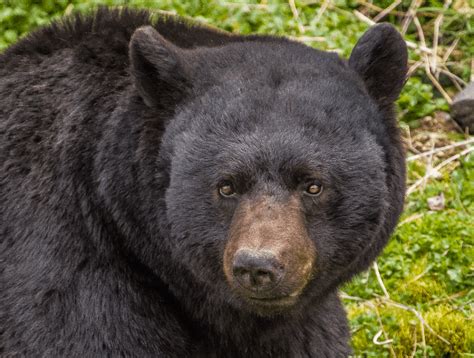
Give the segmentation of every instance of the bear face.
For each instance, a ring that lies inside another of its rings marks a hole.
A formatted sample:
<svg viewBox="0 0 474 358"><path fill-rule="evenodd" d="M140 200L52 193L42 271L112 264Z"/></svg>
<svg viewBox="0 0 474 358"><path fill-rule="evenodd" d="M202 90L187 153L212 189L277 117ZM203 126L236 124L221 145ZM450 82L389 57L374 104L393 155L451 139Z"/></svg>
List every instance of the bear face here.
<svg viewBox="0 0 474 358"><path fill-rule="evenodd" d="M366 250L377 241L385 242L394 225L386 217L398 217L401 207L389 205L393 195L403 202L403 175L397 178L400 184L394 186L389 160L391 150L384 137L397 136L388 122L393 121L387 111L403 85L406 68L406 49L399 35L390 26L382 25L370 30L356 47L348 64L333 54L319 52L299 44L283 40L238 43L219 48L182 50L169 43L150 27L137 30L131 41L131 58L137 88L146 104L152 108L163 108L174 102L174 114L163 135L159 159L168 170L163 201L166 218L161 226L170 228L165 239L173 255L196 282L212 292L209 296L221 305L228 303L238 309L262 315L288 312L321 295L367 265L356 263L368 255ZM392 67L392 73L380 75L380 67ZM396 40L387 46L383 43L392 37Z"/></svg>

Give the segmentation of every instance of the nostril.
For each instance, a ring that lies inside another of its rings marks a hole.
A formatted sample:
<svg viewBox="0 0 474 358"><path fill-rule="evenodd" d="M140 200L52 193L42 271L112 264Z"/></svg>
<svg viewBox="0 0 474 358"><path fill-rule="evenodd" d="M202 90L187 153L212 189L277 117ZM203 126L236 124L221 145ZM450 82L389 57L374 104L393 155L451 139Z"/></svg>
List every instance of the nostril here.
<svg viewBox="0 0 474 358"><path fill-rule="evenodd" d="M273 274L269 271L266 271L258 269L257 269L255 273L256 276L263 277L268 277Z"/></svg>
<svg viewBox="0 0 474 358"><path fill-rule="evenodd" d="M240 250L234 255L233 268L233 276L243 287L253 291L262 291L271 289L277 285L283 273L282 266L278 261L273 254L267 252L263 252L248 250Z"/></svg>
<svg viewBox="0 0 474 358"><path fill-rule="evenodd" d="M268 285L275 281L275 277L273 273L272 273L268 271L258 270L254 273L253 277L256 285L260 285L260 286L264 285Z"/></svg>

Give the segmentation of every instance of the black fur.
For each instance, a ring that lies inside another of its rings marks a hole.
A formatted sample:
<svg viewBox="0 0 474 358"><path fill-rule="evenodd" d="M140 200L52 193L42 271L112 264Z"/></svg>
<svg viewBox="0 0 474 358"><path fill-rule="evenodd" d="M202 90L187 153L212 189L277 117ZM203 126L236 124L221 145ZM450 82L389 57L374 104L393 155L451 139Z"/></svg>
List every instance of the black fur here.
<svg viewBox="0 0 474 358"><path fill-rule="evenodd" d="M1 354L25 356L228 357L339 357L349 355L349 333L344 310L337 296L337 286L366 268L384 247L402 210L405 178L404 155L392 110L406 74L406 48L400 36L388 25L375 26L360 41L348 63L336 55L319 51L285 39L262 36L238 36L160 16L154 23L146 11L101 9L92 16L76 16L33 33L0 55L0 189L1 281L0 300ZM316 172L325 190L319 199L303 198L307 229L317 249L316 271L294 308L272 316L257 315L229 290L222 268L222 256L232 215L237 200L216 200L215 187L223 177L235 180L242 195L270 194L281 198L294 191L296 175Z"/></svg>

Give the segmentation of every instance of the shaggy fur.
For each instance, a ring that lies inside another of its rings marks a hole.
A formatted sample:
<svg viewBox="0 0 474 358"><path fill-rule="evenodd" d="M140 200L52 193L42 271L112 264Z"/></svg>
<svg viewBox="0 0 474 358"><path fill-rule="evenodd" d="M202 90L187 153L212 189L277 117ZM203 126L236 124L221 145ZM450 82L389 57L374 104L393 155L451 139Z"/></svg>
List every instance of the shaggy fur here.
<svg viewBox="0 0 474 358"><path fill-rule="evenodd" d="M376 25L361 38L349 61L286 39L262 36L237 36L163 16L153 22L146 11L102 9L87 17L75 16L35 32L0 54L0 231L1 238L0 343L2 356L240 357L339 357L349 355L349 333L344 310L337 295L337 286L368 267L386 243L402 210L405 178L404 156L391 106L404 82L406 71L406 49L403 40L390 25ZM261 194L283 200L299 193L299 178L309 174L317 176L324 189L318 198L300 197L307 232L316 250L314 273L295 304L283 312L267 314L250 307L229 288L222 265L224 251L234 211L241 198L258 199ZM240 195L227 200L216 195L216 186L224 179L233 180Z"/></svg>

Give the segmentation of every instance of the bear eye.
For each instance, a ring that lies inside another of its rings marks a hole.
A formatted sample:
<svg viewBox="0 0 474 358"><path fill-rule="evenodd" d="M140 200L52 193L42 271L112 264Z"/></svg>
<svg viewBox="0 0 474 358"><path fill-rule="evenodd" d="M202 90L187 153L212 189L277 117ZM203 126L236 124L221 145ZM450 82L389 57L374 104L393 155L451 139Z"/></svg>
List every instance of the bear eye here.
<svg viewBox="0 0 474 358"><path fill-rule="evenodd" d="M306 186L305 193L312 196L316 196L320 194L322 191L322 185L313 181Z"/></svg>
<svg viewBox="0 0 474 358"><path fill-rule="evenodd" d="M218 191L219 189L219 194L224 197L231 197L235 195L236 193L234 187L232 183L228 181L226 181L219 185Z"/></svg>

